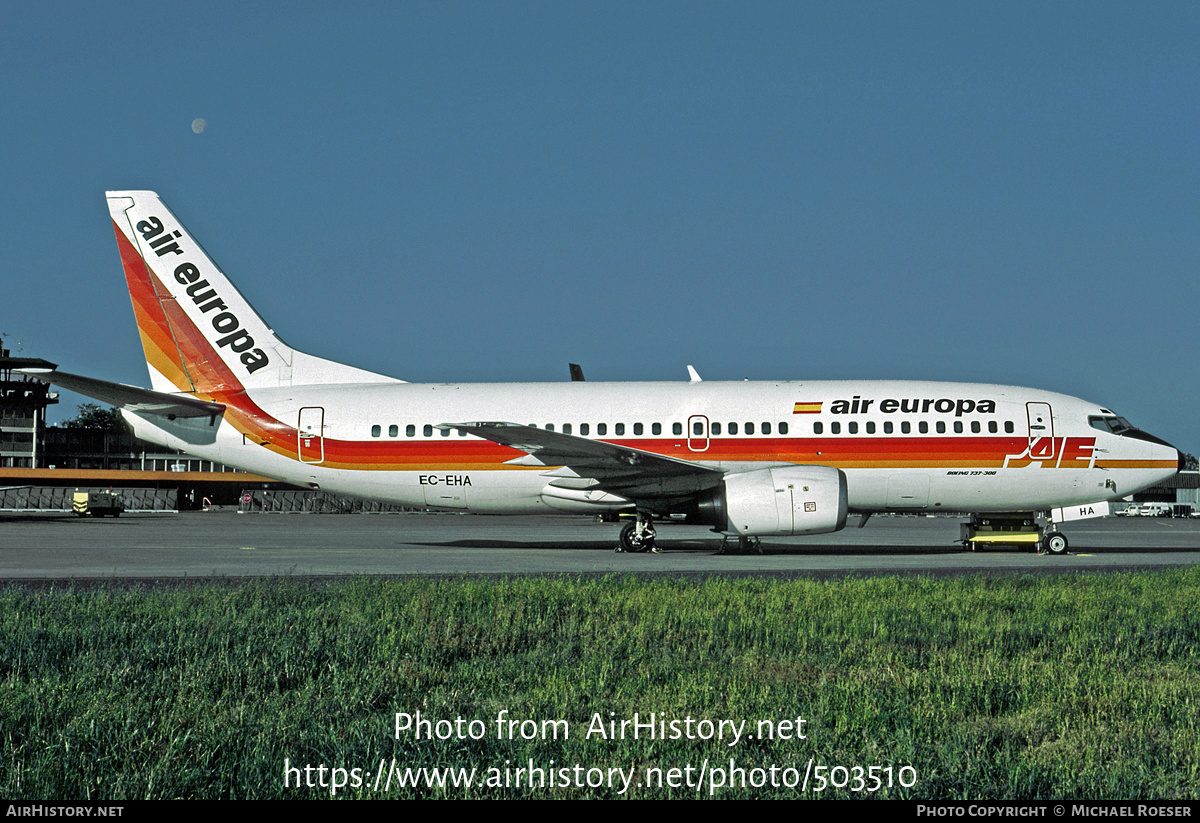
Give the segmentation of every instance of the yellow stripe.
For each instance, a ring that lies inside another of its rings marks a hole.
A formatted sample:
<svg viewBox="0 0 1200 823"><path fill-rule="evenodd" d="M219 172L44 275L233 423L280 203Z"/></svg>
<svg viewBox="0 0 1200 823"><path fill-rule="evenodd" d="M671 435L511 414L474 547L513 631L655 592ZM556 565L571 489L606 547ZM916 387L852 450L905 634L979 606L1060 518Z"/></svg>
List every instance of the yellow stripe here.
<svg viewBox="0 0 1200 823"><path fill-rule="evenodd" d="M1039 535L1032 533L1017 533L993 532L992 533L980 534L970 539L970 542L1005 543L1035 543L1039 541Z"/></svg>
<svg viewBox="0 0 1200 823"><path fill-rule="evenodd" d="M1108 459L1108 460L1096 460L1096 468L1118 469L1137 468L1158 468L1167 469L1177 467L1177 462L1169 460L1130 460Z"/></svg>

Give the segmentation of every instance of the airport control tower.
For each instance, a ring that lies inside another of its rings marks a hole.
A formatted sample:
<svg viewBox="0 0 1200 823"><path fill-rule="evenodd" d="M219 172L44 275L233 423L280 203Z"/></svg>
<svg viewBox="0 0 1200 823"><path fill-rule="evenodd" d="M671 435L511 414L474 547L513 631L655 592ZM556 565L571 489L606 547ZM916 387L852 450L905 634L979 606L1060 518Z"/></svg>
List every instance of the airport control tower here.
<svg viewBox="0 0 1200 823"><path fill-rule="evenodd" d="M40 468L39 457L43 450L47 406L58 403L58 393L51 390L48 384L22 374L14 374L13 369L43 367L53 368L53 364L34 358L13 358L7 348L0 348L0 468Z"/></svg>

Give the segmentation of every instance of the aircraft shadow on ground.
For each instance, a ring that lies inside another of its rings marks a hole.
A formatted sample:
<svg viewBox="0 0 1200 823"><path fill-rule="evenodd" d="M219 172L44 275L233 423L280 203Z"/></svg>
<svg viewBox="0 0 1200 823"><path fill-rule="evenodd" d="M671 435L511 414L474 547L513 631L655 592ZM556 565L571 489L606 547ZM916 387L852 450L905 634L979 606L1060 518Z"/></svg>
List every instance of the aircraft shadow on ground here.
<svg viewBox="0 0 1200 823"><path fill-rule="evenodd" d="M823 545L804 545L774 544L764 541L761 546L761 555L787 556L820 555L847 556L861 555L880 556L911 556L935 554L962 554L970 551L958 545L945 546ZM446 548L560 551L596 551L615 552L616 541L556 541L529 539L516 540L476 539L461 539L448 541L410 543L404 544ZM662 553L681 554L716 554L722 552L721 540L686 540L661 540L657 543ZM736 541L732 541L725 546L725 555L738 554ZM743 556L758 556L760 551L752 546Z"/></svg>

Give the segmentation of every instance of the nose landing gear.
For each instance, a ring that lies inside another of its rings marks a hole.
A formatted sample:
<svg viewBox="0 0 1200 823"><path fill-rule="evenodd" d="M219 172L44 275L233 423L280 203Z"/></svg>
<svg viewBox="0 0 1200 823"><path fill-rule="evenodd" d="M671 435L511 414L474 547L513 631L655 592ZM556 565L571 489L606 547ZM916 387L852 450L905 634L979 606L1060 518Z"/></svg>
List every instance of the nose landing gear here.
<svg viewBox="0 0 1200 823"><path fill-rule="evenodd" d="M1046 553L1058 555L1067 553L1068 542L1066 536L1056 531L1047 531L1043 537L1040 546L1041 550Z"/></svg>
<svg viewBox="0 0 1200 823"><path fill-rule="evenodd" d="M1033 548L1040 553L1062 555L1067 554L1068 544L1067 537L1057 530L1057 525L1053 522L1045 529L1037 521L1034 513L1009 515L973 515L970 522L961 524L960 534L963 544L973 549L978 545L1021 545Z"/></svg>

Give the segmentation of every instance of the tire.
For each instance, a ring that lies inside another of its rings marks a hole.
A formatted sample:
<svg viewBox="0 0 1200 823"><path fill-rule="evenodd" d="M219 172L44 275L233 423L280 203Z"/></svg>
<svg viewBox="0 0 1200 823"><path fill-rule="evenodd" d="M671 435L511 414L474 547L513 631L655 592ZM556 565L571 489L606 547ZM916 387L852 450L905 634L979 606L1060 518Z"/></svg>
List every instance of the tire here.
<svg viewBox="0 0 1200 823"><path fill-rule="evenodd" d="M654 544L654 535L652 531L648 536L643 537L636 535L636 524L630 523L621 529L619 538L620 546L624 551L632 553L639 553L644 552L652 548Z"/></svg>
<svg viewBox="0 0 1200 823"><path fill-rule="evenodd" d="M1068 543L1067 538L1063 534L1056 532L1046 534L1043 540L1043 544L1044 550L1048 553L1056 555L1061 555L1067 552Z"/></svg>

